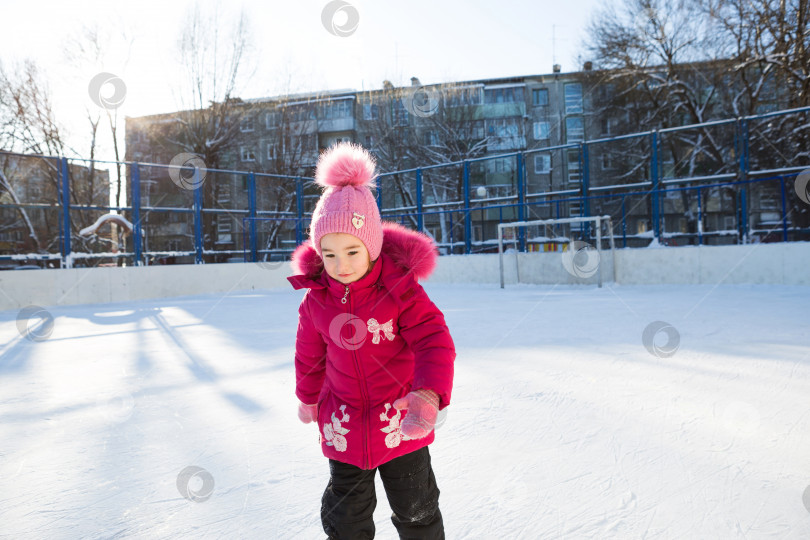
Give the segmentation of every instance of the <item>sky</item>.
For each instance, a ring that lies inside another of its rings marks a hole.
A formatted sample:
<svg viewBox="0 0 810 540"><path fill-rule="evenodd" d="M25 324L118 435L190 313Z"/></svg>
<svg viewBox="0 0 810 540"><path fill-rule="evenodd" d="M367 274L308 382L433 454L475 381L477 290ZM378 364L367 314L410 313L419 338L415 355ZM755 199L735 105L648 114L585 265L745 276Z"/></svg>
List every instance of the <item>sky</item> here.
<svg viewBox="0 0 810 540"><path fill-rule="evenodd" d="M555 59L564 71L577 71L588 21L598 3L594 0L570 0L566 2L508 1L413 1L406 4L387 1L352 0L331 19L339 28L351 22L351 9L356 15L357 26L345 36L333 35L322 20L330 1L269 2L248 0L242 3L220 3L222 30L228 32L240 8L246 13L254 43L245 60L246 71L237 88L237 95L244 98L266 97L291 92L345 89L377 89L386 78L396 85L408 85L414 75L424 84L471 79L550 73ZM49 83L58 115L73 140L82 141L88 130L87 115L100 112L87 91L91 80L99 72L111 72L127 86L118 113L122 118L169 112L184 108L177 42L194 0L142 0L138 2L86 0L77 2L0 0L1 17L8 22L0 36L0 59L8 68L26 57L37 61ZM101 29L104 44L96 62L86 53L77 62L66 55L70 42L82 33L82 27L95 24ZM215 0L202 0L201 6L209 11ZM115 93L112 85L102 88L109 95Z"/></svg>

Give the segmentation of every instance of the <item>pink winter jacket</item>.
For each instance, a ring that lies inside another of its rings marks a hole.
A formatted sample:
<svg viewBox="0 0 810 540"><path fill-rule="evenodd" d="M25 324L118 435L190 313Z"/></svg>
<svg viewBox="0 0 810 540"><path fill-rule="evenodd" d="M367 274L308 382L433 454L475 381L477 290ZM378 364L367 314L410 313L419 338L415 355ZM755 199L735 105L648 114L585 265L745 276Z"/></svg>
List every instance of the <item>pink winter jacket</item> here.
<svg viewBox="0 0 810 540"><path fill-rule="evenodd" d="M439 410L449 406L454 372L455 347L442 313L432 302L417 281L431 274L436 265L437 251L430 237L384 220L382 250L371 271L364 277L348 285L336 281L323 270L323 262L308 239L293 252L292 266L296 274L287 278L295 289L309 288L300 304L295 353L296 397L305 404L318 404L319 441L324 456L368 470L434 442L435 432L422 439L410 439L401 433L400 424L409 411L396 411L392 405L394 401L419 388L433 389L440 397Z"/></svg>

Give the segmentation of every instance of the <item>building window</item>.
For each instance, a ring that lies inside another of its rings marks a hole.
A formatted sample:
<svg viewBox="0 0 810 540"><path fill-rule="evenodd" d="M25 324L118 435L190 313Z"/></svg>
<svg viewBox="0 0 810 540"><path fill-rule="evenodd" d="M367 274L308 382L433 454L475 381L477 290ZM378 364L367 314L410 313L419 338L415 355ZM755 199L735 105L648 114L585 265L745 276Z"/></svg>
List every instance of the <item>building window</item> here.
<svg viewBox="0 0 810 540"><path fill-rule="evenodd" d="M424 133L424 138L426 146L438 146L439 142L437 134L435 130L430 130Z"/></svg>
<svg viewBox="0 0 810 540"><path fill-rule="evenodd" d="M485 93L484 100L486 104L509 103L520 102L524 102L523 91L523 87L508 87L506 88L497 88L485 89Z"/></svg>
<svg viewBox="0 0 810 540"><path fill-rule="evenodd" d="M579 152L575 150L567 152L568 170L567 179L569 183L577 183L581 181Z"/></svg>
<svg viewBox="0 0 810 540"><path fill-rule="evenodd" d="M269 112L265 115L266 129L274 129L278 124L278 112Z"/></svg>
<svg viewBox="0 0 810 540"><path fill-rule="evenodd" d="M600 133L603 135L609 135L611 132L611 127L613 123L611 118L606 117L602 117L600 121Z"/></svg>
<svg viewBox="0 0 810 540"><path fill-rule="evenodd" d="M326 103L322 106L320 116L322 120L329 120L347 118L352 116L352 100L338 100L338 101Z"/></svg>
<svg viewBox="0 0 810 540"><path fill-rule="evenodd" d="M394 126L405 126L409 125L409 121L408 112L405 107L402 99L397 99L393 101L392 118Z"/></svg>
<svg viewBox="0 0 810 540"><path fill-rule="evenodd" d="M240 153L241 161L251 162L255 161L255 155L253 151L247 147L242 146L240 149Z"/></svg>
<svg viewBox="0 0 810 540"><path fill-rule="evenodd" d="M365 138L365 147L368 148L374 148L375 145L375 141L374 136L370 135L366 135Z"/></svg>
<svg viewBox="0 0 810 540"><path fill-rule="evenodd" d="M481 121L476 121L468 124L464 125L459 128L459 132L460 138L468 140L479 139L484 139L484 123Z"/></svg>
<svg viewBox="0 0 810 540"><path fill-rule="evenodd" d="M373 120L377 120L379 117L379 108L377 104L363 104L363 118L368 121Z"/></svg>
<svg viewBox="0 0 810 540"><path fill-rule="evenodd" d="M466 88L453 88L447 89L443 94L446 107L454 107L474 105L481 105L481 87L468 87Z"/></svg>
<svg viewBox="0 0 810 540"><path fill-rule="evenodd" d="M565 109L565 114L582 113L583 110L582 105L582 87L580 83L569 83L564 85Z"/></svg>
<svg viewBox="0 0 810 540"><path fill-rule="evenodd" d="M267 145L267 152L266 156L268 161L274 161L276 158L276 147L273 143Z"/></svg>
<svg viewBox="0 0 810 540"><path fill-rule="evenodd" d="M534 156L534 170L535 174L546 174L551 172L551 153L539 153Z"/></svg>
<svg viewBox="0 0 810 540"><path fill-rule="evenodd" d="M534 138L537 140L544 140L549 139L550 124L546 121L534 122Z"/></svg>
<svg viewBox="0 0 810 540"><path fill-rule="evenodd" d="M516 118L495 118L493 119L487 120L487 134L490 136L502 138L510 138L519 136L519 126Z"/></svg>
<svg viewBox="0 0 810 540"><path fill-rule="evenodd" d="M613 168L612 157L610 153L606 152L601 155L601 166L602 170L608 170Z"/></svg>
<svg viewBox="0 0 810 540"><path fill-rule="evenodd" d="M568 117L566 120L566 143L576 142L584 141L584 133L582 117Z"/></svg>
<svg viewBox="0 0 810 540"><path fill-rule="evenodd" d="M501 173L506 172L511 170L510 165L510 158L502 158L498 159L491 159L486 161L486 169L488 173Z"/></svg>
<svg viewBox="0 0 810 540"><path fill-rule="evenodd" d="M532 89L532 100L533 106L548 106L548 89Z"/></svg>
<svg viewBox="0 0 810 540"><path fill-rule="evenodd" d="M240 125L240 131L245 132L250 132L254 131L254 120L252 116L242 118Z"/></svg>
<svg viewBox="0 0 810 540"><path fill-rule="evenodd" d="M571 201L569 204L569 217L582 217L582 205L581 201Z"/></svg>

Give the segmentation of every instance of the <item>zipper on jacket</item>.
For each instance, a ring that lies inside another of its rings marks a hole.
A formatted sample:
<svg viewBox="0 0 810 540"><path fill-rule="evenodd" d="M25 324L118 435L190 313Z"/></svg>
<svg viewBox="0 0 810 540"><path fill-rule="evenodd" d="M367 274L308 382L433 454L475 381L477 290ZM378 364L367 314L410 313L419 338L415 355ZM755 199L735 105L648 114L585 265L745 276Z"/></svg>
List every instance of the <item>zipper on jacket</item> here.
<svg viewBox="0 0 810 540"><path fill-rule="evenodd" d="M343 298L341 299L341 303L345 304L347 301L347 299L346 299L349 293L349 286L347 285L345 285L345 292Z"/></svg>
<svg viewBox="0 0 810 540"><path fill-rule="evenodd" d="M366 421L370 407L370 400L367 396L365 385L366 383L364 374L360 368L360 363L357 357L356 349L352 349L352 354L355 364L356 371L359 377L359 384L364 404L363 408L366 409L366 414L362 416L361 420L364 445L363 451L365 468L368 469L370 464L370 420ZM346 292L341 302L346 303L346 298L349 294L349 286L346 284ZM353 302L350 298L349 311L353 315ZM369 429L369 434L365 433L367 426Z"/></svg>

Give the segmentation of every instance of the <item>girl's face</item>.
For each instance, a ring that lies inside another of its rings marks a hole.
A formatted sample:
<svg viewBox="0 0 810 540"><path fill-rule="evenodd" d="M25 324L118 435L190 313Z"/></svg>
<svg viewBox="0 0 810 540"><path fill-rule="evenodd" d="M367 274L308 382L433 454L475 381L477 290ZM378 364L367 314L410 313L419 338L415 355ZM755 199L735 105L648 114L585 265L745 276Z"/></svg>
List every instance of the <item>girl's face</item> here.
<svg viewBox="0 0 810 540"><path fill-rule="evenodd" d="M348 284L358 280L366 275L371 268L370 256L363 242L355 236L345 233L329 233L321 236L320 245L323 258L324 268L330 277L344 284Z"/></svg>

